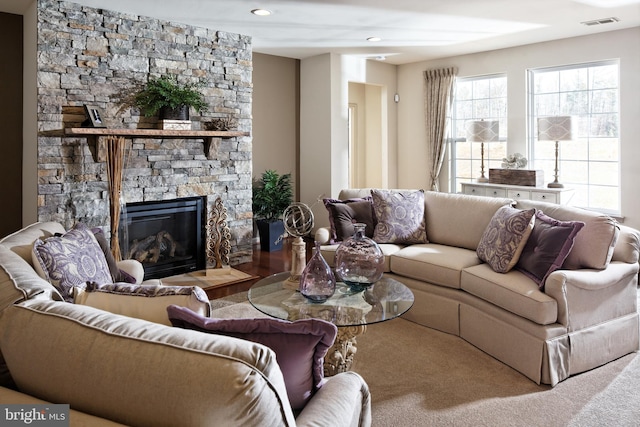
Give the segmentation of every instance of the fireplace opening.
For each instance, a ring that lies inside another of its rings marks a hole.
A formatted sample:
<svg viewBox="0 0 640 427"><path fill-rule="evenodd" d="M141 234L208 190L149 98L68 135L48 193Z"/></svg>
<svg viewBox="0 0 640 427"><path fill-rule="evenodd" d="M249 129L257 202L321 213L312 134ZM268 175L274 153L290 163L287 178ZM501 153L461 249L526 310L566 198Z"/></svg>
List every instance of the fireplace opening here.
<svg viewBox="0 0 640 427"><path fill-rule="evenodd" d="M205 205L203 196L162 201L129 203L125 207L125 213L122 217L120 232L120 242L123 259L136 259L143 264L145 272L144 279L161 278L206 268L205 253Z"/></svg>

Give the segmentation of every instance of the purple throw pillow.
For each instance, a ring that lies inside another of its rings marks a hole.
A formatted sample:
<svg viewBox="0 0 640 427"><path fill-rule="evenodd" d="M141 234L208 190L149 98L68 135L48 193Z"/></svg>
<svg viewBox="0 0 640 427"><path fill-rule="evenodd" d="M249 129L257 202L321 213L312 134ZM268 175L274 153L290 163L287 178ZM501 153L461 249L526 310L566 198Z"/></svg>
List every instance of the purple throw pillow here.
<svg viewBox="0 0 640 427"><path fill-rule="evenodd" d="M278 364L282 372L291 406L295 410L302 409L315 392L321 387L324 381L324 357L334 342L337 334L337 327L331 323L317 319L304 319L292 322L270 318L242 319L220 319L203 317L186 308L170 304L167 310L172 326L239 338L265 345L275 352Z"/></svg>
<svg viewBox="0 0 640 427"><path fill-rule="evenodd" d="M344 200L325 198L323 202L329 214L329 219L331 231L330 243L335 244L347 239L355 234L354 223L365 223L365 236L372 238L374 231L375 223L371 196L364 198L353 198Z"/></svg>
<svg viewBox="0 0 640 427"><path fill-rule="evenodd" d="M562 267L574 244L574 240L578 232L584 227L585 223L578 221L558 221L538 210L535 214L536 218L534 227L516 265L517 269L535 281L542 290L549 274Z"/></svg>
<svg viewBox="0 0 640 427"><path fill-rule="evenodd" d="M110 271L113 283L128 283L135 284L137 280L129 274L118 268L117 263L112 253L103 231L101 228L93 228L91 229L105 257Z"/></svg>

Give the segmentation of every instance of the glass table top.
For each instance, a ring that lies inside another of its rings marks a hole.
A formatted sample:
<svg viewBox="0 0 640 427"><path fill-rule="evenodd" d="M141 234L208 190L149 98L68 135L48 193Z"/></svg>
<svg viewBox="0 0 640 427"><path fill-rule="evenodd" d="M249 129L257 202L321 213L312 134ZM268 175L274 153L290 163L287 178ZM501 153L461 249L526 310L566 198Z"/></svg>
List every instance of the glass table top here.
<svg viewBox="0 0 640 427"><path fill-rule="evenodd" d="M353 293L348 286L341 282L337 282L335 294L323 303L311 303L295 289L295 284L287 282L290 272L283 272L265 278L255 283L248 292L248 299L253 306L260 311L272 317L291 321L306 318L314 318L326 320L340 327L367 325L392 319L401 316L413 306L414 296L410 289L400 282L393 279L384 277L366 290L358 293Z"/></svg>

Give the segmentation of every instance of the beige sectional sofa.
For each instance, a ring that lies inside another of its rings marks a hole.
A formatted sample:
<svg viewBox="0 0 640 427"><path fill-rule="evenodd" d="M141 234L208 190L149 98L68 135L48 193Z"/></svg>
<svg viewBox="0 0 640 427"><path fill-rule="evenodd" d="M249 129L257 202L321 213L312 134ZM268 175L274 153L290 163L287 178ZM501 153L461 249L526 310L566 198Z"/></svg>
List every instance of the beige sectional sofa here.
<svg viewBox="0 0 640 427"><path fill-rule="evenodd" d="M640 238L638 231L619 224L610 217L582 209L539 202L432 192L427 191L424 196L427 243L404 245L384 243L380 245L386 256L386 274L406 284L415 294L414 307L402 317L420 324L459 336L538 383L554 385L570 376L599 366L639 349L639 324L637 306L638 265ZM486 229L498 209L507 204L522 209L536 209L559 221L581 221L585 224L575 237L573 247L562 267L548 275L542 289L532 279L515 268L505 273L498 273L479 259L476 251ZM328 244L329 234L328 229L318 229L316 239L323 243L322 252L326 260L332 265L337 244ZM342 200L369 196L370 189L342 190L338 197Z"/></svg>
<svg viewBox="0 0 640 427"><path fill-rule="evenodd" d="M38 275L33 267L31 252L34 240L65 231L60 224L50 222L34 224L0 241L0 402L21 404L56 403L70 405L70 425L75 426L129 425L134 426L298 426L313 425L338 426L370 426L370 397L366 383L356 373L343 373L330 378L308 401L302 410L294 412L289 402L283 376L274 351L264 345L240 339L169 326L65 301L56 289Z"/></svg>

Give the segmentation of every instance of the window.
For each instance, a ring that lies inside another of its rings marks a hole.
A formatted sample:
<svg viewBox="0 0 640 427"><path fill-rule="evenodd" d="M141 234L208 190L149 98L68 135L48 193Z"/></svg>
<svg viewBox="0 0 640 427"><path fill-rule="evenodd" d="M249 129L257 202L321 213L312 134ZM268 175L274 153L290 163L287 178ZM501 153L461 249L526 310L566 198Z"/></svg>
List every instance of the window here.
<svg viewBox="0 0 640 427"><path fill-rule="evenodd" d="M507 152L507 78L503 75L494 75L478 77L457 79L455 92L452 125L452 174L454 178L453 187L456 192L461 192L461 182L469 182L481 176L481 144L474 142L467 141L466 128L466 122L480 120L499 120L499 142L485 143L485 153L484 158L485 176L488 177L489 168L499 168Z"/></svg>
<svg viewBox="0 0 640 427"><path fill-rule="evenodd" d="M546 116L571 115L577 121L576 134L571 141L560 141L559 146L559 180L565 187L576 189L571 204L618 215L620 211L619 122L619 61L608 61L595 63L529 70L529 125L530 133L529 137L532 163L532 168L544 170L545 181L553 180L555 165L555 141L537 141L537 118Z"/></svg>

